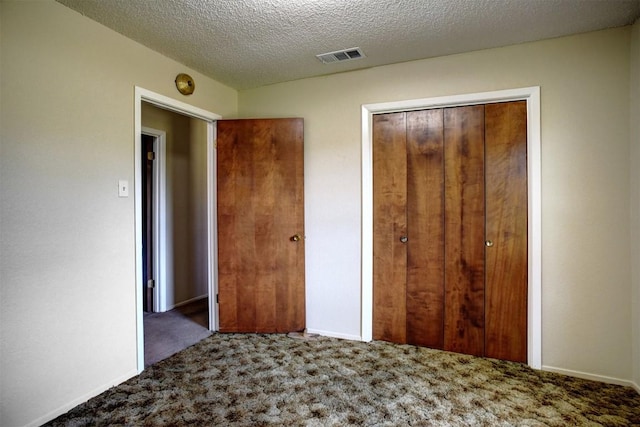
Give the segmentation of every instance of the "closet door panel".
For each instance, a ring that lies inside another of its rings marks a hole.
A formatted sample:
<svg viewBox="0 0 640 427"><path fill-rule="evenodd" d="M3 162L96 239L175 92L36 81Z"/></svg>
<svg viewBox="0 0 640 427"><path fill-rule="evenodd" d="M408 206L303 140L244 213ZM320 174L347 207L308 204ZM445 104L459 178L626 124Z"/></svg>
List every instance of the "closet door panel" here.
<svg viewBox="0 0 640 427"><path fill-rule="evenodd" d="M402 236L407 236L406 212L407 196L406 116L404 113L373 115L373 178L374 182L373 209L374 233L373 250L374 254L373 325L373 338L398 343L406 343L406 321L407 245L400 240Z"/></svg>
<svg viewBox="0 0 640 427"><path fill-rule="evenodd" d="M527 155L527 114L525 101L491 104L486 106L485 148L486 152L486 239L493 244L486 248L486 356L499 359L526 362L527 358Z"/></svg>
<svg viewBox="0 0 640 427"><path fill-rule="evenodd" d="M443 152L443 109L407 112L407 210L408 236L406 309L407 313L407 342L412 344L443 349L444 323L444 175Z"/></svg>
<svg viewBox="0 0 640 427"><path fill-rule="evenodd" d="M445 324L444 346L445 350L475 355L484 355L484 170L484 105L464 107L446 108L444 114L444 121L445 202Z"/></svg>

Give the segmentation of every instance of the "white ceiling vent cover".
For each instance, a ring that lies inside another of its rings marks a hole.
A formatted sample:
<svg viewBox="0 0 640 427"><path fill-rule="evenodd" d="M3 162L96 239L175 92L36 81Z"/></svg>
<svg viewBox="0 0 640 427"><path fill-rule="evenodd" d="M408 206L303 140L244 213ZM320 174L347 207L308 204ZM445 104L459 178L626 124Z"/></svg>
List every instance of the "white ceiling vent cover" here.
<svg viewBox="0 0 640 427"><path fill-rule="evenodd" d="M359 47L352 48L316 55L319 60L325 64L330 63L346 61L364 58L365 56Z"/></svg>

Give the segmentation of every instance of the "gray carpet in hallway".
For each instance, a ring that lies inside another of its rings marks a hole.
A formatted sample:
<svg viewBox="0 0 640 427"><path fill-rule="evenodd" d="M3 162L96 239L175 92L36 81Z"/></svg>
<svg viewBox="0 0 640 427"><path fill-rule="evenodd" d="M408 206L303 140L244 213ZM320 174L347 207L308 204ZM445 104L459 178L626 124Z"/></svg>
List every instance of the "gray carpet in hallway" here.
<svg viewBox="0 0 640 427"><path fill-rule="evenodd" d="M207 322L207 312L206 299L203 306L201 301L161 313L144 313L145 368L152 365L208 337L212 333L206 328Z"/></svg>

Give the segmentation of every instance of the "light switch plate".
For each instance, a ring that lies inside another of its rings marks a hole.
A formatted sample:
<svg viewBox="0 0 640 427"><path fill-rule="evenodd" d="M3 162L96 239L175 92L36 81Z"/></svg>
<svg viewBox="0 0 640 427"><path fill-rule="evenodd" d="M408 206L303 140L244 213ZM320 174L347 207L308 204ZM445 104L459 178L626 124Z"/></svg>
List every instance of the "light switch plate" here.
<svg viewBox="0 0 640 427"><path fill-rule="evenodd" d="M121 197L128 197L129 195L129 185L127 180L119 180L118 183L118 196Z"/></svg>

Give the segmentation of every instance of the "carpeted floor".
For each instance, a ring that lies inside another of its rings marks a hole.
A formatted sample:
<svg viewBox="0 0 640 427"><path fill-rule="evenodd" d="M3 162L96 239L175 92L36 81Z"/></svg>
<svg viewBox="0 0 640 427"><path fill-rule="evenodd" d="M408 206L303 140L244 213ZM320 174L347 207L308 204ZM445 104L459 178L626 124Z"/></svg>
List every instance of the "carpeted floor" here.
<svg viewBox="0 0 640 427"><path fill-rule="evenodd" d="M347 425L378 426L640 426L640 395L631 388L600 383L530 369L525 365L450 353L423 348L379 342L365 343L325 338L308 341L293 339L283 335L214 334L195 345L147 369L140 375L94 398L48 424L52 426L165 426L268 425L343 426Z"/></svg>
<svg viewBox="0 0 640 427"><path fill-rule="evenodd" d="M144 313L144 337L145 367L152 365L198 342L211 334L207 327L208 323L208 302L205 298L166 312Z"/></svg>

